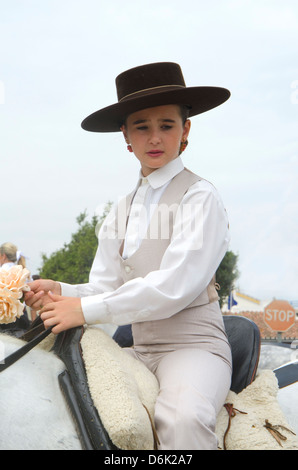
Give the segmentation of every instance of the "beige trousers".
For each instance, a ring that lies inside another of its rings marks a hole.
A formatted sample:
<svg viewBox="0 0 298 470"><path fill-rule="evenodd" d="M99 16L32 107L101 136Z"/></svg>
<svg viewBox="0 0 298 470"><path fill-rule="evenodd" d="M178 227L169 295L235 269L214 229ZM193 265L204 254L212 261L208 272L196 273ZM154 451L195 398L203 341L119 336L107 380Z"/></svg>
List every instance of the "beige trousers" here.
<svg viewBox="0 0 298 470"><path fill-rule="evenodd" d="M231 383L231 352L224 329L223 320L217 301L205 306L188 309L166 320L147 322L133 325L134 341L134 349L128 349L129 353L144 363L155 375L159 382L160 389L155 408L155 424L160 443L160 450L217 450L217 439L215 433L216 417L225 402Z"/></svg>
<svg viewBox="0 0 298 470"><path fill-rule="evenodd" d="M132 355L143 362L156 376L159 382L160 389L155 408L155 426L160 443L159 450L217 450L217 438L215 434L216 417L223 405L230 388L231 376L231 367L219 357L207 351L199 349L186 349L182 348L172 352L159 354L160 353L139 354L132 349L125 349Z"/></svg>

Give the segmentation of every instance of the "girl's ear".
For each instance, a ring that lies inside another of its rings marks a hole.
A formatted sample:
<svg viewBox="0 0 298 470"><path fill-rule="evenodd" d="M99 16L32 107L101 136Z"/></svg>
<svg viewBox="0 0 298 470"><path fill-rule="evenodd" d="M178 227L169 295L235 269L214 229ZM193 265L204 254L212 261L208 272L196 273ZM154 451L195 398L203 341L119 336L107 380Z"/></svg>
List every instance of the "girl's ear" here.
<svg viewBox="0 0 298 470"><path fill-rule="evenodd" d="M128 141L127 132L125 126L126 125L122 125L120 128L121 132L122 131L124 138L126 142Z"/></svg>
<svg viewBox="0 0 298 470"><path fill-rule="evenodd" d="M187 119L184 125L183 133L182 136L185 141L186 139L187 141L188 137L190 131L191 125L191 121L188 119Z"/></svg>

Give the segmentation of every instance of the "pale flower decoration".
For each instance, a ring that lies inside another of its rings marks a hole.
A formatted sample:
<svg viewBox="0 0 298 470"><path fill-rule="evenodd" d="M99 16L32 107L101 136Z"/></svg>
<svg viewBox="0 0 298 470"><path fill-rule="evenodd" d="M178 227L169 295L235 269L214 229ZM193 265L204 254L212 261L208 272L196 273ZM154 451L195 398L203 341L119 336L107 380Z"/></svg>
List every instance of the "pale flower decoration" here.
<svg viewBox="0 0 298 470"><path fill-rule="evenodd" d="M16 265L7 270L0 267L0 324L6 324L15 322L17 318L20 318L23 314L24 310L24 306L21 301L24 292L30 290L30 288L27 284L30 274L28 270L19 265Z"/></svg>

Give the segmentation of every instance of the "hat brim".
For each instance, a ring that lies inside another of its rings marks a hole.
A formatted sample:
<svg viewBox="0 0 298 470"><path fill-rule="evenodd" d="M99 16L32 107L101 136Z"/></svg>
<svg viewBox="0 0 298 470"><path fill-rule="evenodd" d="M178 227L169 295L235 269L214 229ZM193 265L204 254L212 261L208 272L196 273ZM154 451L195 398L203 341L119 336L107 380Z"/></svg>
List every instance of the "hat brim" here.
<svg viewBox="0 0 298 470"><path fill-rule="evenodd" d="M172 104L176 104L186 106L190 108L189 115L191 117L203 113L220 105L226 101L230 96L230 91L224 88L216 87L190 87L188 88L178 89L151 94L144 96L135 97L119 102L95 112L84 119L81 125L84 130L95 132L115 132L120 131L120 128L128 115L146 108Z"/></svg>

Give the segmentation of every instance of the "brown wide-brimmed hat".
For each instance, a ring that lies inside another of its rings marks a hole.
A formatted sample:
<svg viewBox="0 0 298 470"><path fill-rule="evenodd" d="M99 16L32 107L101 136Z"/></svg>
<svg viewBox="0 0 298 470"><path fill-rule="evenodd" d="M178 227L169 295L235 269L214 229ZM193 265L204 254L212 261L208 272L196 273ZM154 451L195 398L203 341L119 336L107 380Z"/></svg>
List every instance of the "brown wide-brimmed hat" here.
<svg viewBox="0 0 298 470"><path fill-rule="evenodd" d="M207 111L218 106L226 101L230 96L229 90L219 87L209 87L205 86L191 87L186 87L183 75L179 65L171 62L164 62L149 64L133 68L126 71L117 76L116 83L118 102L112 105L95 112L83 120L82 124L82 128L89 131L98 132L115 132L119 131L127 116L142 109L171 104L176 104L188 107L190 117Z"/></svg>

